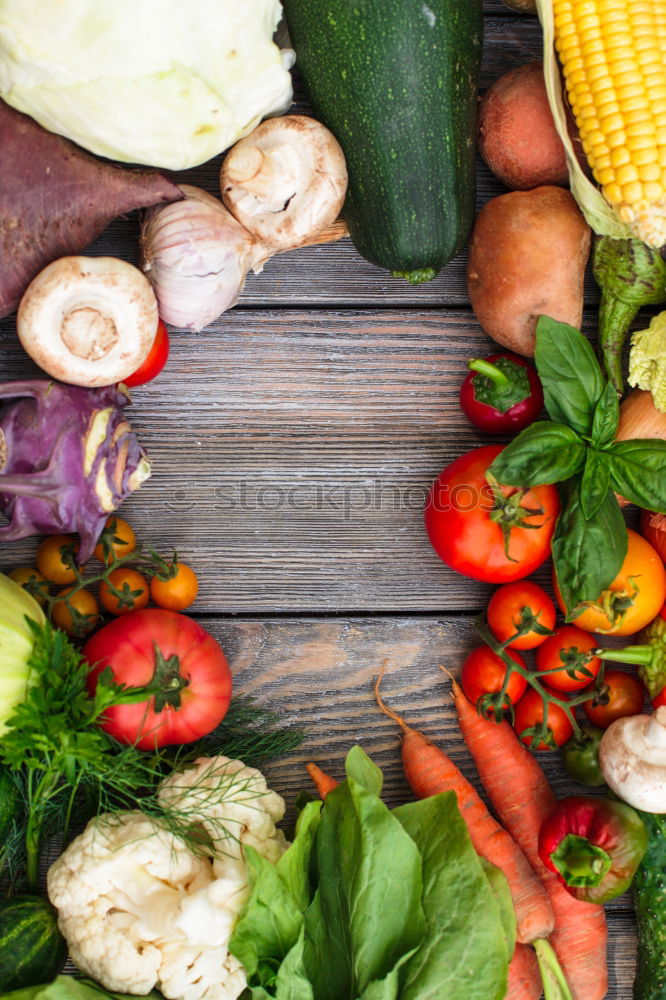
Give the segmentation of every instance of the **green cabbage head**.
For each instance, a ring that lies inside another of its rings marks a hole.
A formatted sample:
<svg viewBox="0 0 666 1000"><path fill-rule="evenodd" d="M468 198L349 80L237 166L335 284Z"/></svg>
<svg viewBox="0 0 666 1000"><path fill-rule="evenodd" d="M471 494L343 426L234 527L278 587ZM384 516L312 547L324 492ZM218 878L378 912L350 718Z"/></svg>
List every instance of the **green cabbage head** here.
<svg viewBox="0 0 666 1000"><path fill-rule="evenodd" d="M278 0L45 0L0 0L0 96L15 108L30 115L46 129L64 135L94 153L117 160L182 170L210 159L253 129L264 116L287 109L291 103L290 50L280 51L271 38L282 13Z"/></svg>

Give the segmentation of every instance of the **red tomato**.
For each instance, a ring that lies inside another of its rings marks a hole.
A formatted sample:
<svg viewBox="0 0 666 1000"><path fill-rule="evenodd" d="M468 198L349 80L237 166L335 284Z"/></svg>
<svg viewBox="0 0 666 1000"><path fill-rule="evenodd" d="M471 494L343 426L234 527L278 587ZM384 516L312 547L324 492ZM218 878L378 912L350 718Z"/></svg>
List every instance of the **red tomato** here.
<svg viewBox="0 0 666 1000"><path fill-rule="evenodd" d="M542 698L536 690L530 687L515 706L514 729L524 743L528 746L532 745L532 735L521 736L525 731L543 722L544 716L544 710ZM548 728L551 734L553 746L542 739L535 748L541 750L550 749L563 746L570 739L574 732L572 724L564 710L558 705L550 703L548 707Z"/></svg>
<svg viewBox="0 0 666 1000"><path fill-rule="evenodd" d="M122 743L136 743L139 748L149 750L165 745L189 743L211 732L225 716L231 699L232 679L226 657L216 640L192 618L167 610L150 608L127 613L101 628L84 646L83 654L91 665L88 686L93 691L100 672L109 665L117 682L130 686L155 685L155 693L142 702L111 707L106 711L103 729Z"/></svg>
<svg viewBox="0 0 666 1000"><path fill-rule="evenodd" d="M637 676L618 669L607 669L604 674L604 684L608 686L608 700L606 704L595 704L593 699L583 703L584 712L591 723L598 728L605 729L614 721L619 718L636 715L642 713L645 697L645 689Z"/></svg>
<svg viewBox="0 0 666 1000"><path fill-rule="evenodd" d="M588 606L575 620L575 624L586 631L623 636L633 635L655 618L666 598L666 570L656 550L637 532L628 529L628 550L621 568L615 578L592 606ZM555 577L553 581L556 598L562 611L566 611Z"/></svg>
<svg viewBox="0 0 666 1000"><path fill-rule="evenodd" d="M666 686L652 699L652 704L655 709L663 705L666 705Z"/></svg>
<svg viewBox="0 0 666 1000"><path fill-rule="evenodd" d="M565 668L542 678L544 683L550 688L560 691L579 691L592 684L600 670L601 662L597 657L588 658L587 654L598 647L598 642L590 633L582 630L573 625L566 624L561 626L536 651L536 666L539 671L549 671L561 666Z"/></svg>
<svg viewBox="0 0 666 1000"><path fill-rule="evenodd" d="M553 629L556 618L555 605L544 589L530 581L525 580L503 585L495 591L488 605L487 614L488 625L499 642L503 643L518 631L525 614L530 614L537 619L538 624L549 630ZM519 649L531 649L543 644L547 637L532 629L510 643L508 648Z"/></svg>
<svg viewBox="0 0 666 1000"><path fill-rule="evenodd" d="M142 385L154 379L165 367L169 354L169 338L167 328L163 321L159 319L154 342L148 355L140 367L131 375L123 380L124 384L130 388Z"/></svg>
<svg viewBox="0 0 666 1000"><path fill-rule="evenodd" d="M461 673L461 685L468 699L475 705L484 694L500 692L506 673L506 667L502 659L486 646L473 649L464 662ZM507 709L521 698L527 686L527 682L522 675L514 671L509 679L503 708ZM524 662L519 655L512 650L507 650L509 656L525 669Z"/></svg>
<svg viewBox="0 0 666 1000"><path fill-rule="evenodd" d="M525 492L506 487L498 487L498 499L486 479L487 468L502 450L502 446L490 445L477 448L457 459L444 469L433 485L425 511L425 525L432 546L443 561L462 574L481 581L499 583L510 582L527 576L543 563L550 553L550 544L559 510L558 494L554 485L539 486ZM502 526L501 521L505 523L506 537Z"/></svg>

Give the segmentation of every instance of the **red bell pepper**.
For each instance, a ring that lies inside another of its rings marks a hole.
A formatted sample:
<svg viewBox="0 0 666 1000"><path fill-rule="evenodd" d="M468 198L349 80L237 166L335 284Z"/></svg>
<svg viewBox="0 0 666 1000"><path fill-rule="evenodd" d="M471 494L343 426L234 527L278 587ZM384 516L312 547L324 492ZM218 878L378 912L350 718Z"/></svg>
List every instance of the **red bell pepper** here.
<svg viewBox="0 0 666 1000"><path fill-rule="evenodd" d="M576 899L601 904L623 893L629 886L647 848L647 833L642 820L634 809L622 802L589 796L570 796L557 802L541 826L538 846L539 856L548 869L556 873L560 881Z"/></svg>
<svg viewBox="0 0 666 1000"><path fill-rule="evenodd" d="M538 417L542 410L544 401L542 385L535 368L527 359L510 353L492 354L484 359L471 359L468 364L470 372L461 385L460 396L461 408L471 422L480 429L492 433L516 433L526 427Z"/></svg>

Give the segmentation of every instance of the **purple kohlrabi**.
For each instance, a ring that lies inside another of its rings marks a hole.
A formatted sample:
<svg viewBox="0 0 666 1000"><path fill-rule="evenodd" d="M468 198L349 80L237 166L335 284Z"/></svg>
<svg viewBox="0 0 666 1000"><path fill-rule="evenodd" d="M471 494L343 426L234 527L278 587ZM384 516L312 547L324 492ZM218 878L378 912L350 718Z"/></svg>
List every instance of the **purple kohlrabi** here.
<svg viewBox="0 0 666 1000"><path fill-rule="evenodd" d="M8 523L0 528L0 541L14 540L33 534L77 533L80 537L79 560L82 564L90 557L109 514L117 509L123 499L140 486L150 474L150 464L122 412L130 397L113 385L92 389L62 384L49 379L0 383L0 510L8 519Z"/></svg>

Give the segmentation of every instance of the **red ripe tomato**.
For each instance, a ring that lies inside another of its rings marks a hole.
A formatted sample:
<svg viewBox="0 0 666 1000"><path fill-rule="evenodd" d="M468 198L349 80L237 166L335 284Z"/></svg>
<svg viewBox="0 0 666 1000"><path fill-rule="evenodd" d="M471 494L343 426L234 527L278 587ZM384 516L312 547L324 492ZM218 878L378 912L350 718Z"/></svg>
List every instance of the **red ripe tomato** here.
<svg viewBox="0 0 666 1000"><path fill-rule="evenodd" d="M608 699L606 704L595 704L594 700L583 701L583 709L589 721L598 728L605 729L617 719L642 713L645 697L645 689L637 676L618 669L607 669L604 674L604 683L608 688Z"/></svg>
<svg viewBox="0 0 666 1000"><path fill-rule="evenodd" d="M148 355L140 367L131 375L123 380L124 384L130 388L142 385L150 381L160 374L166 364L169 354L169 338L167 328L163 321L159 319L154 342Z"/></svg>
<svg viewBox="0 0 666 1000"><path fill-rule="evenodd" d="M539 486L526 491L497 486L496 493L486 479L486 472L493 461L502 450L502 446L489 445L477 448L457 459L444 469L433 485L425 511L425 525L432 546L445 563L462 574L481 581L499 583L511 582L526 577L545 561L550 552L550 545L559 509L557 489L551 485Z"/></svg>
<svg viewBox="0 0 666 1000"><path fill-rule="evenodd" d="M535 689L530 687L519 701L515 707L514 722L514 729L522 741L528 746L532 746L532 735L521 735L527 730L543 723L544 715L543 701L540 695ZM547 723L550 734L551 744L541 739L533 749L548 750L563 746L572 736L574 731L572 724L564 710L553 702L548 705L548 718Z"/></svg>
<svg viewBox="0 0 666 1000"><path fill-rule="evenodd" d="M544 628L552 631L556 618L555 605L544 589L531 581L524 580L500 586L492 596L487 609L487 618L490 629L499 642L503 643L518 631L525 616L531 615ZM548 637L533 629L511 642L507 648L520 649L532 649L542 644Z"/></svg>
<svg viewBox="0 0 666 1000"><path fill-rule="evenodd" d="M598 646L598 642L590 633L571 625L560 626L536 651L536 666L539 671L549 671L561 666L565 668L546 675L543 680L548 687L558 691L579 691L592 684L601 667L601 660L596 657L589 658L588 654Z"/></svg>
<svg viewBox="0 0 666 1000"><path fill-rule="evenodd" d="M473 649L464 662L461 673L461 685L468 699L475 705L486 694L499 692L502 688L506 672L506 667L502 659L486 646ZM507 709L521 698L527 686L527 680L515 670L509 679L503 708ZM519 655L512 650L507 650L508 655L524 669L524 662Z"/></svg>
<svg viewBox="0 0 666 1000"><path fill-rule="evenodd" d="M189 743L211 732L225 716L231 699L232 677L226 658L216 639L191 618L168 610L148 608L127 613L101 628L83 647L83 654L91 665L88 683L90 691L95 689L99 673L106 667L110 667L117 682L130 686L154 685L154 692L145 701L111 707L106 711L103 729L122 743L135 743L141 749L149 750L165 745Z"/></svg>

